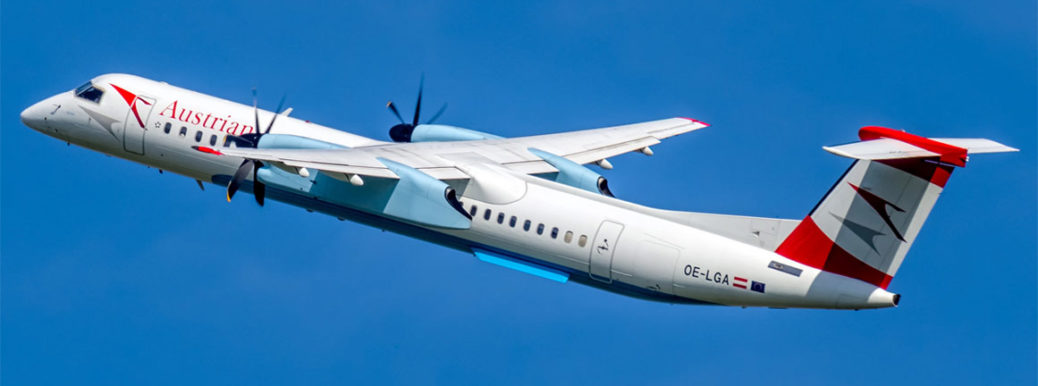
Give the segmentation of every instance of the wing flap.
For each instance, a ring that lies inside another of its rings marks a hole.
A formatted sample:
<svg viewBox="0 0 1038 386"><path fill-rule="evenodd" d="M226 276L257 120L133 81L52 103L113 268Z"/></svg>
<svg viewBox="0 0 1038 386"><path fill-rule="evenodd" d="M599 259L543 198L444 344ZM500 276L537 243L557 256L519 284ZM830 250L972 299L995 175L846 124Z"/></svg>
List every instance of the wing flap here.
<svg viewBox="0 0 1038 386"><path fill-rule="evenodd" d="M566 157L575 162L582 164L591 163L617 155L639 150L646 147L658 144L661 142L654 137L646 137L614 144L582 152L567 155Z"/></svg>

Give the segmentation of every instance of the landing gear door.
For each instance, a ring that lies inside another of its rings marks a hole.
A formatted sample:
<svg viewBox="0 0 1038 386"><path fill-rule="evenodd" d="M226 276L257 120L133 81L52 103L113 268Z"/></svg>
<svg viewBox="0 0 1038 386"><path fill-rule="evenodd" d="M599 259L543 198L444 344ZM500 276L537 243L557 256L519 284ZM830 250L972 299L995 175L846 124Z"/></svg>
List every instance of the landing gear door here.
<svg viewBox="0 0 1038 386"><path fill-rule="evenodd" d="M590 278L608 283L612 281L611 273L612 263L614 253L618 239L624 227L622 224L616 223L608 220L602 222L597 232L590 252L589 267Z"/></svg>
<svg viewBox="0 0 1038 386"><path fill-rule="evenodd" d="M155 99L145 96L137 95L134 99L129 108L124 123L123 140L124 138L124 149L129 152L144 155L144 139L147 128L148 120L155 103Z"/></svg>

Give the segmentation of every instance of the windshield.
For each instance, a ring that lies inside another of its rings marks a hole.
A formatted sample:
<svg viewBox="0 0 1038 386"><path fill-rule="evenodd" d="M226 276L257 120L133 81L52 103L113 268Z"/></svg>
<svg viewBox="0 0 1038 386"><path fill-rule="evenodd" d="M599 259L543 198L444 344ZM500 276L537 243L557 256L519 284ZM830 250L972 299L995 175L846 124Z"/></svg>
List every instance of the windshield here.
<svg viewBox="0 0 1038 386"><path fill-rule="evenodd" d="M89 100L98 104L104 92L96 88L95 88L91 82L88 82L76 88L75 93L76 96Z"/></svg>

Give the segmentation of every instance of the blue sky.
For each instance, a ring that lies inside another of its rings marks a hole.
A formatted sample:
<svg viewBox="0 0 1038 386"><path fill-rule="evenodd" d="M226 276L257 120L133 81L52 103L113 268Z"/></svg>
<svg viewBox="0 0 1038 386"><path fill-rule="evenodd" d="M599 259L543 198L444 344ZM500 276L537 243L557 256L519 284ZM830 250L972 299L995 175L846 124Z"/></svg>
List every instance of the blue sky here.
<svg viewBox="0 0 1038 386"><path fill-rule="evenodd" d="M950 1L866 2L566 3L547 2L342 5L279 4L258 2L210 3L4 1L0 18L2 33L2 131L2 380L9 384L302 384L382 383L507 384L596 382L606 384L1020 384L1036 382L1036 56L1035 3ZM661 143L652 158L633 153L616 158L607 176L618 197L662 208L793 218L802 218L850 162L822 151L820 146L854 141L860 125L884 125L928 136L992 138L1023 150L1011 155L976 156L967 168L956 172L890 289L905 296L897 309L853 312L678 306L636 300L573 284L560 284L481 263L472 256L274 202L261 209L248 198L226 204L219 189L200 191L191 180L59 142L20 125L17 113L32 103L106 72L128 72L244 103L255 85L267 109L285 92L295 116L383 140L395 120L383 105L391 98L410 111L419 74L426 73L426 106L451 103L441 122L511 136L599 127L676 116L696 117L714 126Z"/></svg>

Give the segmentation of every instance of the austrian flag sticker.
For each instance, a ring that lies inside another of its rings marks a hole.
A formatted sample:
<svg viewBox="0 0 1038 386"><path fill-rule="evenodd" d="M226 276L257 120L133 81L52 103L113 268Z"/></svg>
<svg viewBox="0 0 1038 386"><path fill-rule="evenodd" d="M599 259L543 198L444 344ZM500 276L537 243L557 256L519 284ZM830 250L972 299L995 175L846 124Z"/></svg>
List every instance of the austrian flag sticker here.
<svg viewBox="0 0 1038 386"><path fill-rule="evenodd" d="M765 283L760 282L756 281L750 281L745 278L735 276L731 286L742 289L748 289L755 292L764 293L765 291Z"/></svg>
<svg viewBox="0 0 1038 386"><path fill-rule="evenodd" d="M735 287L742 289L747 289L747 279L741 277L735 276L732 285Z"/></svg>

